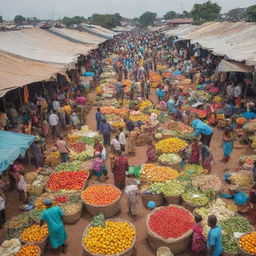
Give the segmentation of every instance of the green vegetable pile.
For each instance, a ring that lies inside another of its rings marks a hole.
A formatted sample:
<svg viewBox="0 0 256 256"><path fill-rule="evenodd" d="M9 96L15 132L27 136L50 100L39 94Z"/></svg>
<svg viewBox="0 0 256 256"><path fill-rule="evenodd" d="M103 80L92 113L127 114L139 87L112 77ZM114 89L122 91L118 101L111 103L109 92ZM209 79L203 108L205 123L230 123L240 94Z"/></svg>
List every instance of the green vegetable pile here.
<svg viewBox="0 0 256 256"><path fill-rule="evenodd" d="M160 112L160 114L158 116L158 121L161 123L165 123L170 121L170 116L165 112Z"/></svg>
<svg viewBox="0 0 256 256"><path fill-rule="evenodd" d="M169 165L178 164L182 162L182 158L179 155L175 154L162 154L158 159L159 162L163 164Z"/></svg>
<svg viewBox="0 0 256 256"><path fill-rule="evenodd" d="M44 210L38 209L34 209L30 211L29 214L30 217L34 222L39 223L40 221L40 220L42 213Z"/></svg>
<svg viewBox="0 0 256 256"><path fill-rule="evenodd" d="M86 137L88 136L82 137L77 141L82 142L88 145L92 146L96 145L94 144L99 141L99 142L101 141L101 137L97 135L98 136L90 137Z"/></svg>
<svg viewBox="0 0 256 256"><path fill-rule="evenodd" d="M166 181L162 187L162 192L167 196L171 196L182 195L180 194L184 193L184 184L182 184L182 183L175 180L169 180L171 181Z"/></svg>
<svg viewBox="0 0 256 256"><path fill-rule="evenodd" d="M103 227L105 224L105 217L103 213L101 213L98 215L93 217L92 224L92 226L98 227L97 226Z"/></svg>
<svg viewBox="0 0 256 256"><path fill-rule="evenodd" d="M247 233L252 231L252 226L251 228L250 224L246 218L238 216L233 216L226 220L220 222L219 226L220 225L222 229L224 234L222 239L223 247L224 252L234 253L238 253L239 252L238 239L234 237L234 232Z"/></svg>
<svg viewBox="0 0 256 256"><path fill-rule="evenodd" d="M207 196L199 191L200 190L193 189L189 189L191 190L185 191L187 192L182 195L183 200L194 205L198 207L203 206L209 203L209 200Z"/></svg>
<svg viewBox="0 0 256 256"><path fill-rule="evenodd" d="M75 161L71 162L68 162L59 164L55 169L55 171L59 172L60 171L76 171L81 170L81 166L82 162L80 161Z"/></svg>
<svg viewBox="0 0 256 256"><path fill-rule="evenodd" d="M153 194L159 194L163 191L162 190L163 183L155 183L151 185L148 190Z"/></svg>
<svg viewBox="0 0 256 256"><path fill-rule="evenodd" d="M80 161L86 161L92 158L93 158L94 153L93 150L94 149L90 149L88 148L87 150L81 153L74 156L74 159Z"/></svg>

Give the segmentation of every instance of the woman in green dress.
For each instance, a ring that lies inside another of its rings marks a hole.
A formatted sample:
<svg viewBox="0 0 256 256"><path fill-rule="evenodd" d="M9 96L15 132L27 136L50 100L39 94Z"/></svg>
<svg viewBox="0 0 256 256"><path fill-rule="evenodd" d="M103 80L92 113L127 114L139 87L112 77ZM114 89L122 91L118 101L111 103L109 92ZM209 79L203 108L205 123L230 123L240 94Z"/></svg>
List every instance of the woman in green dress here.
<svg viewBox="0 0 256 256"><path fill-rule="evenodd" d="M53 206L52 201L51 199L47 198L44 202L46 206L46 210L42 213L41 217L40 226L41 226L45 223L47 223L49 232L49 238L52 248L56 249L60 247L61 247L64 254L66 252L66 248L65 241L67 240L67 236L62 218L64 214L62 210L59 206Z"/></svg>

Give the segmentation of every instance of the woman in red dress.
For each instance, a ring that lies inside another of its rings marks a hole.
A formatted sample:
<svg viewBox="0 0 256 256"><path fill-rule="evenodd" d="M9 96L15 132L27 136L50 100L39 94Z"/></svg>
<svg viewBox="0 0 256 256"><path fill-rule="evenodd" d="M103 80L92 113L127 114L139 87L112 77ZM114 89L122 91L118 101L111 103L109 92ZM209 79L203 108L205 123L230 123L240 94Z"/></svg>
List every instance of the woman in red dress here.
<svg viewBox="0 0 256 256"><path fill-rule="evenodd" d="M192 246L192 251L194 252L194 256L198 256L200 252L205 252L206 248L205 241L202 233L203 231L203 229L201 225L202 218L201 215L196 215L195 218L195 224L193 228Z"/></svg>
<svg viewBox="0 0 256 256"><path fill-rule="evenodd" d="M125 187L126 171L128 171L129 167L128 160L126 156L122 155L122 154L121 150L116 157L113 164L113 168L112 170L114 177L114 185L120 189L122 189Z"/></svg>

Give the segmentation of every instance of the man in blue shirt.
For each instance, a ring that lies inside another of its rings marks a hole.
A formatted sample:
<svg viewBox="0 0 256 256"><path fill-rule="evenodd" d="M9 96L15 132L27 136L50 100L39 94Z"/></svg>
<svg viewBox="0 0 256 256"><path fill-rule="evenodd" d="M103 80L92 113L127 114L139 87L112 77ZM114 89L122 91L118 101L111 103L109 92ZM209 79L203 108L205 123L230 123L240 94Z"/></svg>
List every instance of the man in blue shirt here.
<svg viewBox="0 0 256 256"><path fill-rule="evenodd" d="M210 231L209 231L207 239L207 243L208 255L211 256L220 256L222 253L222 232L221 228L217 225L217 220L216 216L212 215L211 214L208 218L208 226L211 227Z"/></svg>
<svg viewBox="0 0 256 256"><path fill-rule="evenodd" d="M198 136L201 135L201 139L200 141L205 145L209 147L210 147L210 144L213 133L213 128L211 127L207 124L198 119L194 119L192 123L192 127L194 128L194 132L193 134L194 136Z"/></svg>
<svg viewBox="0 0 256 256"><path fill-rule="evenodd" d="M112 131L110 124L106 122L106 119L103 119L101 125L100 130L103 135L104 144L105 146L109 146L110 144L111 133Z"/></svg>

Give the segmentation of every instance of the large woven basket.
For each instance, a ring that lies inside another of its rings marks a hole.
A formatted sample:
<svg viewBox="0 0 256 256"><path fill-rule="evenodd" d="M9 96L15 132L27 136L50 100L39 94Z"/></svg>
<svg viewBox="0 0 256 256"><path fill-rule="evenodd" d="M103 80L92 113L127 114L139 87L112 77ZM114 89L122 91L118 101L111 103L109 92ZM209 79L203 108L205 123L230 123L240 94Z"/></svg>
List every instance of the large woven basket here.
<svg viewBox="0 0 256 256"><path fill-rule="evenodd" d="M184 200L183 196L182 199L182 206L189 211L193 213L196 208L203 207L206 205L208 204L197 206L199 205L190 204L192 203L185 201L187 200Z"/></svg>
<svg viewBox="0 0 256 256"><path fill-rule="evenodd" d="M244 256L255 256L255 254L250 253L243 250L245 249L241 248L240 244L238 242L239 248L239 255ZM242 236L239 238L241 239L244 235ZM244 234L246 235L249 234L248 232L247 234ZM253 232L249 232L251 233Z"/></svg>
<svg viewBox="0 0 256 256"><path fill-rule="evenodd" d="M175 239L176 238L170 238L166 240L156 234L151 230L149 226L149 222L150 216L154 214L157 211L163 208L164 207L159 207L154 209L151 213L147 215L146 220L146 228L148 235L148 240L149 244L152 248L157 250L160 247L168 247L171 251L172 253L177 254L182 252L186 250L189 246L191 242L193 231L192 229L189 230L180 237ZM178 205L172 205L174 204L168 206L173 206L181 208L185 210L187 210L183 207ZM192 214L189 212L191 216L191 218L194 218Z"/></svg>
<svg viewBox="0 0 256 256"><path fill-rule="evenodd" d="M83 209L83 204L81 204L81 206L79 210L73 214L72 215L68 215L64 214L63 218L63 222L66 224L72 224L77 222L81 217L81 216Z"/></svg>
<svg viewBox="0 0 256 256"><path fill-rule="evenodd" d="M38 254L36 255L39 256L44 255L44 254L41 250L39 246L37 246L39 250ZM29 244L26 244L21 247L22 248L24 247Z"/></svg>
<svg viewBox="0 0 256 256"><path fill-rule="evenodd" d="M19 238L19 240L20 240L22 244L33 244L37 245L40 249L41 251L41 253L43 256L47 243L48 236L45 237L42 241L36 242L28 242L21 239L21 235Z"/></svg>
<svg viewBox="0 0 256 256"><path fill-rule="evenodd" d="M149 201L154 201L156 205L156 207L161 206L163 203L164 199L161 193L159 194L147 194L141 193L142 201L145 208L147 208L147 205Z"/></svg>
<svg viewBox="0 0 256 256"><path fill-rule="evenodd" d="M113 203L106 205L95 205L88 203L83 200L82 191L81 193L81 197L85 206L86 210L92 215L94 216L100 214L98 213L103 213L106 218L107 218L111 217L115 215L120 211L121 207L120 203L121 197L121 192L120 190L120 195ZM118 188L113 185L109 184L105 184L107 185L115 187L117 190ZM93 185L89 187L96 186L98 185Z"/></svg>
<svg viewBox="0 0 256 256"><path fill-rule="evenodd" d="M182 201L181 195L168 196L163 193L163 197L165 198L168 203L168 204L172 204L181 205L181 201Z"/></svg>
<svg viewBox="0 0 256 256"><path fill-rule="evenodd" d="M111 254L111 256L130 256L134 255L136 240L136 234L133 241L133 242L130 248L129 248L121 253L117 254ZM84 239L87 234L89 229L92 225L92 223L90 223L86 228L83 234L82 239L82 246L85 252L85 255L92 256L101 256L98 254L94 254L89 251L86 247L84 243ZM136 230L133 224L126 220L121 219L117 218L113 219L109 219L109 220L117 222L125 222L129 224L133 227L133 228L136 233ZM106 256L108 255L103 255Z"/></svg>

